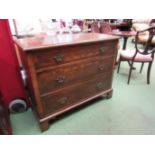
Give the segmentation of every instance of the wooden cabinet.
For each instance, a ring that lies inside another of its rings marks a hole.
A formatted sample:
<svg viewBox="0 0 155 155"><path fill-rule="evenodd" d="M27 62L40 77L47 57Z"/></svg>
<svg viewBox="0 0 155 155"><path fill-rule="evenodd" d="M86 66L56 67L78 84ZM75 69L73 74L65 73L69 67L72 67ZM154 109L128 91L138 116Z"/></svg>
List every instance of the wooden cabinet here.
<svg viewBox="0 0 155 155"><path fill-rule="evenodd" d="M43 36L39 38L35 37L15 40L16 45L17 45L21 60L26 71L28 79L27 83L32 102L33 107L37 114L37 117L42 131L48 129L49 125L49 120L53 119L57 116L65 112L83 104L88 101L92 99L102 95L107 94L107 97L111 97L112 93L112 84L113 72L117 51L118 37L107 35L92 33L83 33L79 34L62 34L54 36Z"/></svg>

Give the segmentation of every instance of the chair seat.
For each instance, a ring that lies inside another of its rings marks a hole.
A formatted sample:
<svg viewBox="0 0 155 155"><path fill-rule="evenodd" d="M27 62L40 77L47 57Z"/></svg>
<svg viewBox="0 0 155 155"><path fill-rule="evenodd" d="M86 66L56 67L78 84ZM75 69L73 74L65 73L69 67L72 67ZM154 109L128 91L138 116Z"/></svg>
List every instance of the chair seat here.
<svg viewBox="0 0 155 155"><path fill-rule="evenodd" d="M143 55L139 53L138 52L134 60L134 61L141 62L148 62L152 61L152 59L151 54L145 55ZM131 61L135 53L135 51L131 50L122 50L120 53L120 55L121 57L126 59L130 61L130 59Z"/></svg>

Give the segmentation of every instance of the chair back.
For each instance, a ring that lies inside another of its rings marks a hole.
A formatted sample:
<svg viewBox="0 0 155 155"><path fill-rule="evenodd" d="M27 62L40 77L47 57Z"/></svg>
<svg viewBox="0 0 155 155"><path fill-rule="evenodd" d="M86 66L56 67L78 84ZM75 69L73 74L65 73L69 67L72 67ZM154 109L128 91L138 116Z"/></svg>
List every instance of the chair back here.
<svg viewBox="0 0 155 155"><path fill-rule="evenodd" d="M91 25L91 31L96 33L100 33L99 26L98 27L98 22L93 22Z"/></svg>
<svg viewBox="0 0 155 155"><path fill-rule="evenodd" d="M100 25L100 32L106 34L111 34L112 30L109 23L107 22L101 22Z"/></svg>
<svg viewBox="0 0 155 155"><path fill-rule="evenodd" d="M153 37L155 37L155 26L151 27L150 27L144 30L140 31L137 32L135 39L136 39L135 41L135 45L136 51L134 57L135 57L137 53L144 55L152 54L153 59L154 57L155 47L150 46L152 45ZM138 45L138 40L140 39L138 39L140 35L143 35L144 33L148 33L147 41L145 42L144 49L139 50Z"/></svg>

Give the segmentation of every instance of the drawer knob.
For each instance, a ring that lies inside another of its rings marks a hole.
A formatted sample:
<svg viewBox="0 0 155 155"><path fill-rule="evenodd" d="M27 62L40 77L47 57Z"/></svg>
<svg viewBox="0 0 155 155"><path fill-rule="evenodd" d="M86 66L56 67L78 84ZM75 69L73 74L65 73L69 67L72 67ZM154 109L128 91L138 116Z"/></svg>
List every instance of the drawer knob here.
<svg viewBox="0 0 155 155"><path fill-rule="evenodd" d="M65 79L65 76L58 76L56 79L56 81L60 84L64 83Z"/></svg>
<svg viewBox="0 0 155 155"><path fill-rule="evenodd" d="M68 100L67 97L61 97L57 102L60 104L65 104L67 101Z"/></svg>
<svg viewBox="0 0 155 155"><path fill-rule="evenodd" d="M106 49L104 48L100 48L99 50L101 54L105 53Z"/></svg>
<svg viewBox="0 0 155 155"><path fill-rule="evenodd" d="M64 56L62 55L56 55L54 58L54 60L58 63L62 62Z"/></svg>
<svg viewBox="0 0 155 155"><path fill-rule="evenodd" d="M103 89L104 87L104 83L102 82L98 82L100 83L97 83L96 87L99 89Z"/></svg>
<svg viewBox="0 0 155 155"><path fill-rule="evenodd" d="M102 71L104 70L104 65L99 65L98 68L101 72Z"/></svg>

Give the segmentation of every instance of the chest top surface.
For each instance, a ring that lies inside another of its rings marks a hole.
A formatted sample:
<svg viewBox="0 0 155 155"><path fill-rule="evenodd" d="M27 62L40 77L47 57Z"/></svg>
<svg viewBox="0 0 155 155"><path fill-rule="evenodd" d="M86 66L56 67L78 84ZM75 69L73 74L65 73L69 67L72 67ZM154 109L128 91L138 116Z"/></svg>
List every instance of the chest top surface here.
<svg viewBox="0 0 155 155"><path fill-rule="evenodd" d="M28 51L40 49L47 48L51 48L63 46L72 45L81 44L97 42L101 42L113 40L116 40L120 37L110 35L94 33L80 33L78 34L57 34L52 36L42 35L44 36L39 36L29 37L21 39L15 39L15 42L23 49L21 50Z"/></svg>

